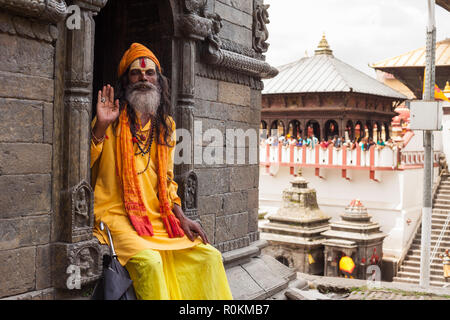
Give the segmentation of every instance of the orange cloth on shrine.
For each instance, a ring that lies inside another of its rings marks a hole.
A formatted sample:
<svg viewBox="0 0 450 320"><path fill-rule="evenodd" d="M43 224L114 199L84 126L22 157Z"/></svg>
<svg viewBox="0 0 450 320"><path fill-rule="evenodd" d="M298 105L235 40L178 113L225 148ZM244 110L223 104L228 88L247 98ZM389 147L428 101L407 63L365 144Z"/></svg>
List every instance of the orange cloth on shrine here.
<svg viewBox="0 0 450 320"><path fill-rule="evenodd" d="M119 139L121 124L119 123L115 134L109 125L106 134L107 139L97 145L91 142L91 154L92 184L94 188L94 209L95 219L94 234L102 244L109 243L106 232L99 229L99 224L102 220L110 229L119 261L123 266L134 255L145 249L164 250L175 250L189 248L201 243L200 237L192 242L185 236L178 238L170 238L162 221L160 211L160 203L158 198L157 149L154 143L149 154L135 156L135 164L137 173L144 170L149 156L151 157L148 169L136 177L141 188L143 203L146 209L147 215L153 227L154 236L139 236L132 224L125 209L120 181L116 168L117 157L122 157L116 147L116 139ZM169 205L172 209L174 202L181 206L181 201L177 194L178 185L173 179L174 148L169 148L167 158L168 162L167 171L167 188ZM176 141L174 120L170 119L173 125L172 141ZM141 131L148 132L151 127L150 120ZM134 152L138 151L138 147L134 144Z"/></svg>
<svg viewBox="0 0 450 320"><path fill-rule="evenodd" d="M147 57L153 61L158 67L158 69L161 73L161 67L159 62L153 52L146 47L141 44L137 43L133 43L130 47L124 54L119 64L118 71L118 77L120 77L128 68L133 62L135 60L142 57Z"/></svg>

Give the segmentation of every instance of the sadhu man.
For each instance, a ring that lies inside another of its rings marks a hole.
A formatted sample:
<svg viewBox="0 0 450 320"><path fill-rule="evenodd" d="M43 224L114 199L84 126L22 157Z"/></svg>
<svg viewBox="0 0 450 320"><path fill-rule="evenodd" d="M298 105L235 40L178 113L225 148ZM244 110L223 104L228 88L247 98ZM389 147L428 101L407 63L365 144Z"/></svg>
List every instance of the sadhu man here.
<svg viewBox="0 0 450 320"><path fill-rule="evenodd" d="M170 101L168 82L161 72L159 61L149 49L139 43L133 43L123 56L118 67L118 84L114 98L114 88L108 85L98 92L97 114L92 127L91 158L92 178L95 194L94 212L95 216L94 234L102 244L108 243L107 235L99 229L100 220L106 223L111 232L119 262L126 267L132 279L137 299L232 299L220 252L208 243L207 236L199 224L186 217L181 208L181 201L177 194L177 184L174 180L173 165L175 140L175 123L169 115Z"/></svg>

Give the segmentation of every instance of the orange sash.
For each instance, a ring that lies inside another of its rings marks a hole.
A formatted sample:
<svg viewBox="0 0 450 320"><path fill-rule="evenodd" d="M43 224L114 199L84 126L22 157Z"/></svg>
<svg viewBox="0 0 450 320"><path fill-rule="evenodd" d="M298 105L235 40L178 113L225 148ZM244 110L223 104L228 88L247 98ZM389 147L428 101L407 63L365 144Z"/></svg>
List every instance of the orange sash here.
<svg viewBox="0 0 450 320"><path fill-rule="evenodd" d="M129 218L134 228L140 236L153 236L153 228L148 216L146 207L143 202L143 196L139 183L136 168L132 136L128 119L126 108L124 108L119 117L120 131L116 146L117 156L116 155L117 173L122 185L124 205ZM157 143L155 138L155 143L157 147L158 191L161 218L170 238L185 236L179 221L171 210L168 198L167 183L168 146ZM161 142L163 136L164 132L161 132Z"/></svg>

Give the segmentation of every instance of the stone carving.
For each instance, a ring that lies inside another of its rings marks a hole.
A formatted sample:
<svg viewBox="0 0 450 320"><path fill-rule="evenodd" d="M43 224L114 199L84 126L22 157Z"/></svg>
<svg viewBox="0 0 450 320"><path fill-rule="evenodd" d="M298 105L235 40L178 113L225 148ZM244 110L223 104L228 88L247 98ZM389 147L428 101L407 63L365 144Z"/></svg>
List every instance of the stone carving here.
<svg viewBox="0 0 450 320"><path fill-rule="evenodd" d="M209 45L205 55L204 54L204 59L206 63L217 65L224 68L229 69L252 76L262 78L272 78L278 74L278 70L267 63L263 61L256 59L240 54L226 50L219 49L215 50L214 47Z"/></svg>
<svg viewBox="0 0 450 320"><path fill-rule="evenodd" d="M179 185L180 186L179 193L181 195L183 203L183 210L187 217L193 220L199 220L198 213L198 179L196 173L193 171L188 171L184 176L184 177Z"/></svg>
<svg viewBox="0 0 450 320"><path fill-rule="evenodd" d="M229 69L236 73L241 73L258 78L270 78L278 75L278 70L272 67L259 56L250 49L239 46L229 41L223 42L219 35L222 25L222 19L217 13L208 13L205 9L206 1L202 0L196 1L184 1L184 7L186 14L180 16L179 19L180 32L189 38L200 40L204 40L201 47L201 57L204 62L225 69ZM265 26L262 22L267 21L266 16L267 6L258 6L258 8L266 8L258 14L258 30L262 28L266 30ZM268 45L264 41L268 38L268 33L263 37L259 31L256 38L257 48L265 47L267 49ZM256 49L259 54L265 50Z"/></svg>
<svg viewBox="0 0 450 320"><path fill-rule="evenodd" d="M105 6L108 1L109 0L77 0L77 5L86 10L94 12L98 12Z"/></svg>
<svg viewBox="0 0 450 320"><path fill-rule="evenodd" d="M216 245L214 246L221 252L226 252L230 251L249 246L251 241L249 236L245 236L245 237L232 240L223 242Z"/></svg>
<svg viewBox="0 0 450 320"><path fill-rule="evenodd" d="M187 37L202 40L207 37L211 30L212 26L212 21L206 18L196 15L192 14L183 15L180 19L180 23L181 33Z"/></svg>
<svg viewBox="0 0 450 320"><path fill-rule="evenodd" d="M240 84L248 86L253 89L259 90L263 90L263 82L259 78L250 76L245 74L240 74L227 69L218 67L219 66L204 64L199 64L195 73L199 76L211 79L224 81L234 83Z"/></svg>
<svg viewBox="0 0 450 320"><path fill-rule="evenodd" d="M91 256L91 254L89 248L84 248L79 252L77 264L80 268L81 273L80 271L82 277L90 277L94 276L94 270L95 266L94 264L94 260Z"/></svg>
<svg viewBox="0 0 450 320"><path fill-rule="evenodd" d="M220 38L221 42L220 48L225 50L234 52L243 55L261 60L265 60L262 54L256 52L253 48L245 46L241 44L231 40L227 39L221 39Z"/></svg>
<svg viewBox="0 0 450 320"><path fill-rule="evenodd" d="M207 15L211 18L212 24L212 28L210 33L206 39L206 44L203 48L203 58L206 63L215 65L241 73L247 74L254 77L263 78L270 78L275 76L278 74L278 70L272 67L267 63L258 59L253 58L247 55L236 52L240 49L233 51L227 50L222 48L222 41L218 35L222 25L220 16L216 15ZM236 46L233 46L229 41L225 44L231 48L236 49Z"/></svg>
<svg viewBox="0 0 450 320"><path fill-rule="evenodd" d="M194 13L198 15L202 15L204 12L205 7L207 3L207 0L185 0L183 1L184 9L185 11L189 13Z"/></svg>
<svg viewBox="0 0 450 320"><path fill-rule="evenodd" d="M80 274L81 278L81 284L87 283L90 278L99 276L101 272L100 267L101 269L100 258L101 260L100 251L98 246L94 246L89 243L80 243L73 247L68 257L68 264L73 265L79 267Z"/></svg>
<svg viewBox="0 0 450 320"><path fill-rule="evenodd" d="M209 45L214 47L218 50L220 48L221 44L221 40L218 34L223 26L221 17L217 14L206 14L206 16L212 23L210 32L207 38Z"/></svg>
<svg viewBox="0 0 450 320"><path fill-rule="evenodd" d="M7 0L0 0L0 7L7 9L13 12L24 16L29 17L37 18L41 20L46 20L55 23L60 21L66 17L67 11L67 7L65 1L61 0L17 0L13 1Z"/></svg>
<svg viewBox="0 0 450 320"><path fill-rule="evenodd" d="M75 201L75 205L74 212L77 218L81 218L79 220L83 221L84 223L85 219L87 222L89 219L89 207L87 199L86 192L84 188L80 189L76 197L79 198Z"/></svg>
<svg viewBox="0 0 450 320"><path fill-rule="evenodd" d="M253 47L256 52L262 53L268 51L269 44L266 42L268 38L268 31L265 25L270 22L269 19L268 9L270 5L263 5L257 4L254 10L253 19Z"/></svg>
<svg viewBox="0 0 450 320"><path fill-rule="evenodd" d="M65 102L72 110L76 110L80 112L85 112L90 113L91 111L91 103L89 99L89 97L72 95L69 95L65 97ZM66 90L66 93L69 93L69 90Z"/></svg>
<svg viewBox="0 0 450 320"><path fill-rule="evenodd" d="M93 211L93 191L90 185L85 181L81 182L71 190L71 204L72 226L72 237L75 238L82 237L87 239L91 236L94 218Z"/></svg>
<svg viewBox="0 0 450 320"><path fill-rule="evenodd" d="M250 233L249 234L249 241L252 242L258 241L260 238L260 232L258 231Z"/></svg>
<svg viewBox="0 0 450 320"><path fill-rule="evenodd" d="M204 40L206 38L210 39L214 42L219 43L220 41L217 36L222 26L221 21L221 17L215 13L208 13L205 8L206 4L206 0L202 0L198 1L185 1L185 11L188 12L180 17L180 23L181 33L188 37L200 40Z"/></svg>
<svg viewBox="0 0 450 320"><path fill-rule="evenodd" d="M185 197L186 209L196 209L197 207L197 200L198 186L198 182L196 174L192 171L188 176L186 182L185 193Z"/></svg>
<svg viewBox="0 0 450 320"><path fill-rule="evenodd" d="M53 255L52 272L58 276L53 279L55 287L65 289L79 289L75 287L67 288L67 282L78 283L82 286L88 283L90 283L100 278L103 266L102 261L103 255L107 254L107 250L102 247L96 238L93 239L76 243L64 243L58 242L53 245Z"/></svg>

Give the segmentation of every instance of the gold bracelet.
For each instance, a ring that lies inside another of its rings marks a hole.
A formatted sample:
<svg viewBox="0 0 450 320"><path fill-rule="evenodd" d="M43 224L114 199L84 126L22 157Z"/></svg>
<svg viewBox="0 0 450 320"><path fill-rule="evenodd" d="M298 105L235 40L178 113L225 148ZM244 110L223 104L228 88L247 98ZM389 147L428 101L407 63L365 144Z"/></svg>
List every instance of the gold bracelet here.
<svg viewBox="0 0 450 320"><path fill-rule="evenodd" d="M91 130L91 135L94 141L94 145L95 143L96 145L104 141L105 137L105 135L102 135L104 136L100 139L99 139L94 135L93 128Z"/></svg>

